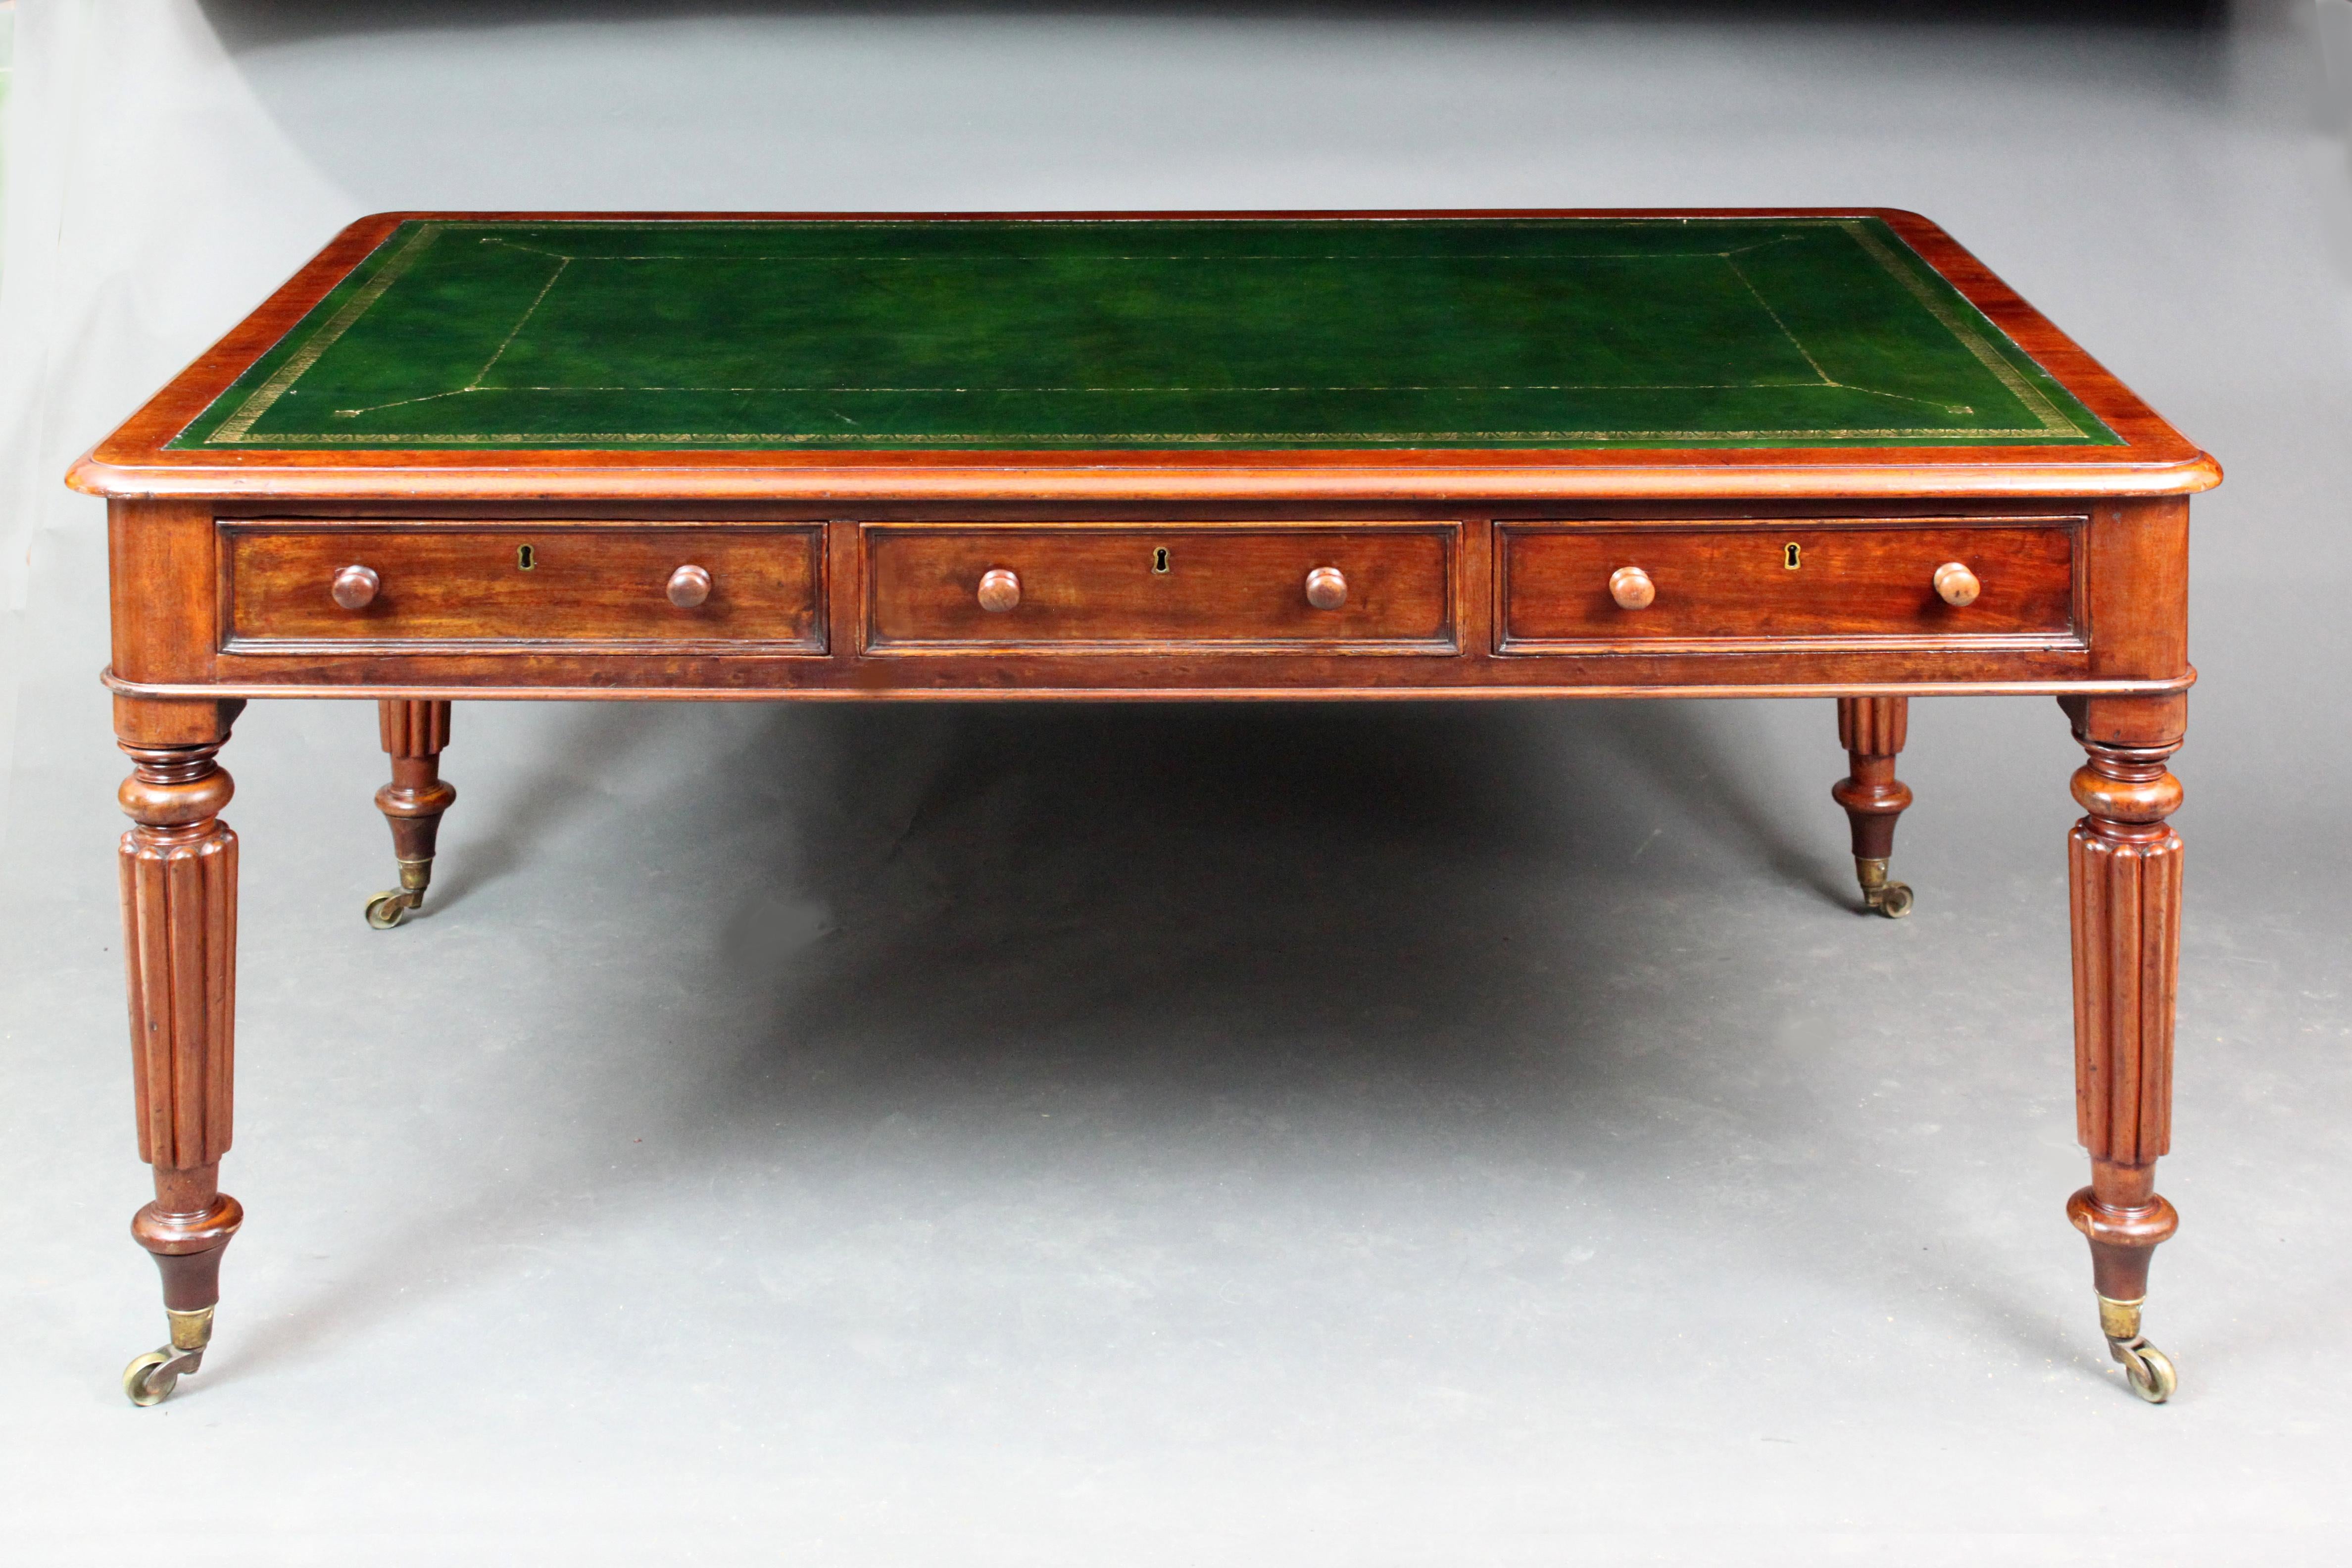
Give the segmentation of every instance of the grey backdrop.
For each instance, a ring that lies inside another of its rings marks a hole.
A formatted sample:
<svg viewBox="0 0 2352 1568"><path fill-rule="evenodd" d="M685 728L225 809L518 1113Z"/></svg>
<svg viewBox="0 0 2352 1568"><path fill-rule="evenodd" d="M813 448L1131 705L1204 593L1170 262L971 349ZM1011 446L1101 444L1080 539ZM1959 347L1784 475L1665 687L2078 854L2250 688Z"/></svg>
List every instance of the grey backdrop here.
<svg viewBox="0 0 2352 1568"><path fill-rule="evenodd" d="M1992 9L982 8L415 7L35 0L20 19L0 321L5 887L0 897L0 1166L8 1197L0 1421L9 1532L40 1563L2320 1563L2347 1548L2347 175L2306 7ZM2196 503L2195 652L2177 1150L2162 1177L2185 1222L2158 1261L2150 1326L2185 1376L2164 1410L2122 1394L2095 1332L2084 1250L2060 1211L2083 1168L2073 1141L2062 848L2074 750L2046 700L1917 703L1898 864L1921 902L1900 925L1852 914L1830 704L850 708L460 705L446 771L458 786L430 917L389 935L363 929L360 899L389 880L371 706L256 704L229 751L245 870L239 1135L225 1177L251 1216L227 1263L218 1351L168 1405L131 1410L113 1370L161 1335L153 1271L122 1231L146 1188L132 1150L114 902L101 508L58 485L66 464L352 216L389 206L959 208L1795 204L1903 205L1933 215L2225 463L2229 484Z"/></svg>

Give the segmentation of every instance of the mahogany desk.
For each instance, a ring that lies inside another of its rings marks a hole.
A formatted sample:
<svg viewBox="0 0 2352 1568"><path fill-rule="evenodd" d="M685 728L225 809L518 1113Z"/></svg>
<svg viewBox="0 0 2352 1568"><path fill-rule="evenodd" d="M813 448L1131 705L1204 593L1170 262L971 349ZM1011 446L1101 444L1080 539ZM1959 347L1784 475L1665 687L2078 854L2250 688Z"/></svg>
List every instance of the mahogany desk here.
<svg viewBox="0 0 2352 1568"><path fill-rule="evenodd" d="M1887 876L1910 695L2054 695L2085 751L2069 846L2079 1131L2093 1173L2067 1212L2090 1240L2102 1329L2135 1390L2160 1402L2175 1373L2139 1331L2149 1258L2177 1224L2152 1175L2168 1145L2180 865L2170 758L2185 729L2187 496L2219 482L2219 468L1931 223L1901 211L918 216L389 214L357 222L73 470L74 486L110 498L113 697L131 826L121 847L139 1144L157 1190L131 1229L161 1264L171 1343L131 1363L125 1389L147 1405L199 1368L239 1206L215 1180L231 1139L236 850L217 752L250 698L378 700L401 887L369 902L371 923L394 926L425 898L438 820L455 795L437 776L453 699L1812 697L1835 700L1863 906L1899 917L1913 895Z"/></svg>

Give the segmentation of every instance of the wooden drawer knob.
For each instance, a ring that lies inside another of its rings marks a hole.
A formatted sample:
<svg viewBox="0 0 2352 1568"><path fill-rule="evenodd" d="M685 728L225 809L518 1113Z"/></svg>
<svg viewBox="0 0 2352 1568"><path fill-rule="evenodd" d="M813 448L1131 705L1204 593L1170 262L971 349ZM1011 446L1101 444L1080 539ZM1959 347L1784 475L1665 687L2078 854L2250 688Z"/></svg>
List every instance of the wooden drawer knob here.
<svg viewBox="0 0 2352 1568"><path fill-rule="evenodd" d="M1319 566L1309 570L1305 580L1305 594L1309 604L1318 610L1331 611L1342 607L1347 600L1349 588L1342 572L1336 567Z"/></svg>
<svg viewBox="0 0 2352 1568"><path fill-rule="evenodd" d="M1948 604L1957 607L1964 607L1973 603L1980 594L1980 584L1978 578L1964 563L1950 562L1938 566L1933 575L1933 585L1939 597Z"/></svg>
<svg viewBox="0 0 2352 1568"><path fill-rule="evenodd" d="M983 610L992 613L1005 613L1017 606L1021 600L1021 584L1016 574L1010 570L999 568L987 571L981 577L977 594L978 601Z"/></svg>
<svg viewBox="0 0 2352 1568"><path fill-rule="evenodd" d="M382 584L378 574L363 565L352 564L338 570L332 578L331 593L335 604L347 610L357 610L368 606L377 596Z"/></svg>
<svg viewBox="0 0 2352 1568"><path fill-rule="evenodd" d="M698 565L687 564L677 567L667 583L667 595L672 605L686 609L698 607L706 602L712 589L713 580L709 571Z"/></svg>
<svg viewBox="0 0 2352 1568"><path fill-rule="evenodd" d="M1622 610L1634 611L1648 607L1655 598L1655 585L1645 571L1638 566L1624 566L1615 570L1608 580L1611 597Z"/></svg>

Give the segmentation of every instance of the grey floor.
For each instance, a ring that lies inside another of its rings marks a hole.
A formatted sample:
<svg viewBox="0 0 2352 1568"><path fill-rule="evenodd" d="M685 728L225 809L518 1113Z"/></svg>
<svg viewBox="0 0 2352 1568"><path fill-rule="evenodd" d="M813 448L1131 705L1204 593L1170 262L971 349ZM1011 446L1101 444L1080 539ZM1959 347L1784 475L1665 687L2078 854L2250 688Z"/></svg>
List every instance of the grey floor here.
<svg viewBox="0 0 2352 1568"><path fill-rule="evenodd" d="M2162 1172L2184 1228L2158 1258L2150 1326L2185 1380L2162 1410L2125 1394L2096 1336L2084 1250L2061 1212L2084 1167L2073 1136L2063 856L2074 748L2046 700L1916 703L1898 865L1921 900L1900 924L1853 913L1829 703L1069 707L461 705L446 771L458 788L429 917L375 934L358 908L388 877L372 709L256 704L230 749L245 884L237 1145L225 1173L250 1215L227 1260L218 1351L169 1405L132 1411L113 1373L161 1331L152 1268L123 1234L145 1179L132 1154L111 866L116 779L101 693L103 549L85 511L37 532L23 610L0 934L0 1136L13 1217L0 1389L8 1562L1070 1563L2329 1563L2352 1554L2351 1226L2341 1194L2352 1108L2344 679L2352 448L2340 184L2309 37L2283 7L2206 32L1490 24L1391 40L1367 25L1194 23L1236 71L1354 104L1486 73L1521 100L1714 97L1716 138L1673 147L1548 122L1553 157L1605 163L1607 177L1481 179L1479 129L1386 184L1307 156L1233 200L1876 200L1934 212L2224 460L2231 481L2199 505L2195 697L2176 1154ZM501 200L458 174L390 192L303 105L328 47L215 6L256 94L362 203ZM1134 36L1061 25L1101 113L1168 65ZM1945 116L1936 137L1892 145L1864 112L1913 103ZM1147 164L1131 200L1213 199ZM470 38L462 63L530 46L522 29ZM658 79L675 38L635 34Z"/></svg>

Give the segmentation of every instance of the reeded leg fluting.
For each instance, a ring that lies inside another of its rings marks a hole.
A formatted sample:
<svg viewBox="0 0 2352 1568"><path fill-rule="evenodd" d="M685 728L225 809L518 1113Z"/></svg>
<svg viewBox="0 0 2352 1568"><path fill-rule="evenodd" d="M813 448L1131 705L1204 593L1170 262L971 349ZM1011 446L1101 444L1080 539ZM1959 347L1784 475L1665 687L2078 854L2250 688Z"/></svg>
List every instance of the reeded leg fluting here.
<svg viewBox="0 0 2352 1568"><path fill-rule="evenodd" d="M393 780L376 794L375 802L387 819L393 834L400 887L371 897L365 910L368 923L378 930L397 926L423 904L430 881L440 818L456 799L456 790L438 777L439 753L447 746L451 708L447 701L384 700L379 703L383 746L392 759Z"/></svg>
<svg viewBox="0 0 2352 1568"><path fill-rule="evenodd" d="M1913 800L1913 793L1895 777L1895 760L1905 742L1907 728L1907 698L1837 699L1839 736L1849 755L1849 775L1832 786L1832 797L1849 815L1857 877L1866 908L1893 919L1911 913L1914 894L1908 885L1889 880L1888 868L1897 819Z"/></svg>
<svg viewBox="0 0 2352 1568"><path fill-rule="evenodd" d="M180 1377L198 1371L210 1339L221 1256L243 1217L236 1201L217 1189L217 1164L230 1145L232 1130L237 840L218 816L234 786L215 759L237 705L200 705L218 734L205 743L158 744L130 737L120 742L135 765L118 795L133 824L119 846L140 1154L152 1166L156 1197L133 1215L131 1234L159 1263L170 1333L168 1344L132 1362L123 1373L125 1391L136 1404L152 1405L171 1394ZM185 712L155 714L126 703L129 731L171 734L191 727Z"/></svg>
<svg viewBox="0 0 2352 1568"><path fill-rule="evenodd" d="M2093 1181L2071 1198L2067 1214L2090 1244L2103 1333L2135 1392L2153 1404L2168 1399L2177 1384L2173 1365L2142 1334L2141 1316L2153 1250L2177 1230L2177 1214L2154 1187L2156 1161L2168 1151L2174 1017L2179 952L2181 842L2166 820L2180 803L2182 790L2164 765L2179 743L2113 747L2084 737L2088 763L2074 776L2073 794L2087 813L2069 837L2079 1137L2092 1157Z"/></svg>

